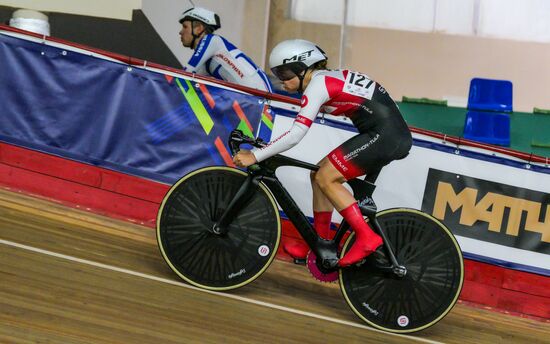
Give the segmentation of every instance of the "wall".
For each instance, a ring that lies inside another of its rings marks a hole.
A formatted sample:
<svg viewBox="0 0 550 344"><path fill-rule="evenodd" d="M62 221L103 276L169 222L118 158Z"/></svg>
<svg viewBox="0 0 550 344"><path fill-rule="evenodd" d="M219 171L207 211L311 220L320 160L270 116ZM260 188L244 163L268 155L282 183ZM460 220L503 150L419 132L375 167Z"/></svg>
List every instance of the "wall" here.
<svg viewBox="0 0 550 344"><path fill-rule="evenodd" d="M128 20L132 20L132 9L140 9L142 0L96 0L92 1L78 0L50 0L46 1L40 0L1 0L0 5L21 8L32 9L40 11L65 13L117 19Z"/></svg>
<svg viewBox="0 0 550 344"><path fill-rule="evenodd" d="M267 59L268 53L267 48L269 19L270 7L270 0L245 0L244 16L246 21L242 25L242 44L240 47L245 53L253 59L260 68L266 69L267 65L265 62Z"/></svg>
<svg viewBox="0 0 550 344"><path fill-rule="evenodd" d="M346 45L346 64L355 69L362 70L381 80L392 93L400 99L402 95L440 99L451 98L467 98L470 79L474 77L511 80L514 85L514 110L531 112L534 107L550 108L550 44L451 35L420 33L389 30L358 28L350 28Z"/></svg>
<svg viewBox="0 0 550 344"><path fill-rule="evenodd" d="M452 100L451 105L464 105L468 94L469 82L472 77L481 77L511 80L514 84L514 110L531 112L534 107L550 108L550 44L430 33L423 33L369 28L349 27L347 34L344 66L365 72L382 83L390 92L395 99L400 99L404 95L413 97L446 98ZM273 0L271 6L268 51L278 42L284 39L299 37L314 41L326 50L332 60L331 66L339 66L338 55L340 44L340 27L336 25L328 25L300 22L288 19L285 15L289 0Z"/></svg>
<svg viewBox="0 0 550 344"><path fill-rule="evenodd" d="M217 13L220 17L222 28L215 32L222 35L242 50L251 58L260 65L263 57L266 27L265 22L268 8L266 5L268 0L233 0L229 1L201 0L195 1L195 5L209 9ZM179 35L181 26L178 22L180 14L191 6L188 2L176 0L165 0L161 1L149 0L143 0L143 11L156 29L167 45L183 65L192 56L192 50L182 47Z"/></svg>
<svg viewBox="0 0 550 344"><path fill-rule="evenodd" d="M84 0L51 0L47 1L33 0L1 0L0 5L18 8L24 8L47 12L56 12L126 20L132 20L132 9L141 9L164 42L182 65L192 56L192 50L185 48L181 44L179 34L181 26L177 21L181 13L192 6L190 2L178 0L119 0L115 1L105 0L97 0L92 2ZM218 14L221 18L222 28L216 32L225 37L241 49L262 68L265 57L265 46L267 31L266 21L269 13L269 0L228 0L224 1L210 0L196 0L194 5L210 9Z"/></svg>
<svg viewBox="0 0 550 344"><path fill-rule="evenodd" d="M141 9L134 9L132 13L132 20L125 20L90 16L86 15L67 14L62 12L47 12L50 25L51 36L57 38L108 51L161 64L167 66L181 69L182 65L164 42ZM5 23L11 18L16 8L0 5L0 22Z"/></svg>
<svg viewBox="0 0 550 344"><path fill-rule="evenodd" d="M533 107L550 108L550 44L508 40L368 28L348 27L344 66L366 72L386 86L396 100L404 96L449 99L449 105L464 106L467 95L470 79L475 76L511 80L514 84L514 110L530 112ZM318 42L330 55L329 67L339 66L340 29L338 25L325 25L288 20L286 11L289 0L234 0L228 1L202 0L195 5L212 9L220 15L222 22L222 29L218 31L238 46L262 67L266 67L267 58L272 47L281 40L300 37ZM180 27L177 19L182 11L191 6L187 2L175 0L120 0L115 2L104 0L90 1L51 0L46 2L37 0L3 0L1 5L97 16L131 19L131 9L141 8L164 41L181 63L186 62L193 52L182 47L178 35ZM269 15L269 34L267 34L265 20Z"/></svg>
<svg viewBox="0 0 550 344"><path fill-rule="evenodd" d="M336 25L321 25L313 23L304 22L300 22L288 19L287 8L290 2L289 0L272 0L271 2L267 48L268 54L276 44L286 39L301 38L317 42L329 56L329 67L336 68L339 63L338 59L340 46L340 26Z"/></svg>

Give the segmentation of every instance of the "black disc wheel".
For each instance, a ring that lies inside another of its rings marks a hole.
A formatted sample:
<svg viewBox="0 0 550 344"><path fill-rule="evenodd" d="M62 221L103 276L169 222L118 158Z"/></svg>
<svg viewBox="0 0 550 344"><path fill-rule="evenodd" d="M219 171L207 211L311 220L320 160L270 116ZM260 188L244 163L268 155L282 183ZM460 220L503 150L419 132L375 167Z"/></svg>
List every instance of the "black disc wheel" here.
<svg viewBox="0 0 550 344"><path fill-rule="evenodd" d="M386 235L399 264L406 268L406 274L400 277L387 268L391 265L386 255L372 254L361 266L352 266L340 270L340 283L341 289L348 304L359 317L374 327L387 331L399 333L409 333L424 329L438 322L451 310L458 298L463 285L464 269L462 254L459 245L449 229L436 219L417 210L400 208L386 210L378 213L376 218ZM342 254L349 250L356 237L352 234L345 243Z"/></svg>
<svg viewBox="0 0 550 344"><path fill-rule="evenodd" d="M281 232L280 219L277 205L270 192L263 183L259 184L255 193L240 209L228 226L227 234L216 234L213 228L247 177L246 173L233 168L214 166L194 171L180 179L169 191L162 202L157 219L157 239L161 253L171 269L186 281L196 286L211 290L226 290L238 288L251 282L264 272L275 257L280 242Z"/></svg>

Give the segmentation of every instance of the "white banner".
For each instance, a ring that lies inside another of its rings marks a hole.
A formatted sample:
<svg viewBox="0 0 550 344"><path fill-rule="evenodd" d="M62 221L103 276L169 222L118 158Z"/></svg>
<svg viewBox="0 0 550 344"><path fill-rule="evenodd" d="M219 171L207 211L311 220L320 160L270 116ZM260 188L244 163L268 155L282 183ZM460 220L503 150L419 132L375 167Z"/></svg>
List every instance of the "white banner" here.
<svg viewBox="0 0 550 344"><path fill-rule="evenodd" d="M377 187L373 197L380 210L396 207L408 207L423 210L440 219L455 233L463 251L475 258L520 269L550 275L550 167L540 165L530 165L506 155L482 149L459 147L428 136L413 134L415 142L409 156L402 160L394 161L383 169L376 183ZM283 155L316 164L332 150L356 133L351 127L341 126L337 127L315 122L301 142ZM309 176L309 171L293 167L283 167L276 172L283 184L307 216L312 216L312 192ZM272 138L276 138L290 128L294 118L283 116L275 116ZM341 222L341 216L334 211L333 222Z"/></svg>

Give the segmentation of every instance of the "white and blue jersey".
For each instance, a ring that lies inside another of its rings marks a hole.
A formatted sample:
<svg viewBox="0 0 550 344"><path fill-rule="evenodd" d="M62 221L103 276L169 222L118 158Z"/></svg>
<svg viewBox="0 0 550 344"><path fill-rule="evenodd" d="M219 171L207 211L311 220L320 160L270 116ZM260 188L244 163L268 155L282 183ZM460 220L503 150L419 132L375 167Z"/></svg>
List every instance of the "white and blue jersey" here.
<svg viewBox="0 0 550 344"><path fill-rule="evenodd" d="M193 55L184 69L189 72L204 75L208 75L229 82L265 91L272 92L272 88L269 80L264 71L256 66L252 60L231 43L222 37L214 34L208 34L203 37L199 43Z"/></svg>

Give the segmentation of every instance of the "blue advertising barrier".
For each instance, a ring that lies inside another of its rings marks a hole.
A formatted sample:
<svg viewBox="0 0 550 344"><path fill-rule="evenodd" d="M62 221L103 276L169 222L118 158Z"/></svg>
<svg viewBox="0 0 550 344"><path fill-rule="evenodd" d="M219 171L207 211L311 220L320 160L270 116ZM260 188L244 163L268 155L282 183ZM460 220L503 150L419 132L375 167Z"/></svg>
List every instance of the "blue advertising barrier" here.
<svg viewBox="0 0 550 344"><path fill-rule="evenodd" d="M0 34L0 140L10 143L75 160L171 184L187 172L206 165L224 165L230 163L226 141L230 131L237 127L252 135L265 131L266 125L262 126L262 117L266 111L262 98L157 72L134 67L81 53Z"/></svg>

